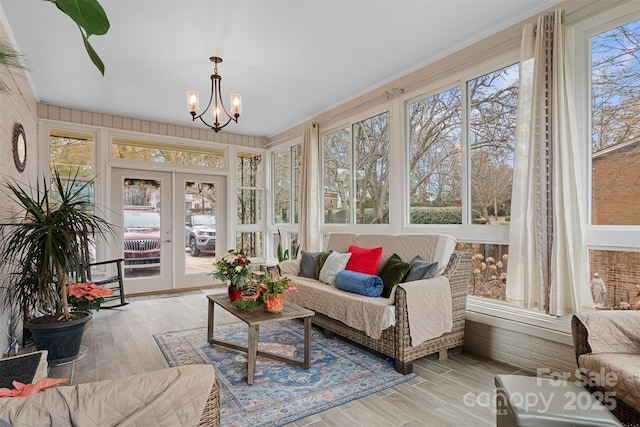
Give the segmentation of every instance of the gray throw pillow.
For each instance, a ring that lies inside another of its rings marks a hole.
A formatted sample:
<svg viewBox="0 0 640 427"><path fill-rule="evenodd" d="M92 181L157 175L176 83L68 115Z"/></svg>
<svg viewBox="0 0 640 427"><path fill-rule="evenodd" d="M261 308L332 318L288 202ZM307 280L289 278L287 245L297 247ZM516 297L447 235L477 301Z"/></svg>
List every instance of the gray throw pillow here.
<svg viewBox="0 0 640 427"><path fill-rule="evenodd" d="M310 278L314 278L315 272L320 256L320 252L311 252L301 251L300 271L298 275L301 277Z"/></svg>
<svg viewBox="0 0 640 427"><path fill-rule="evenodd" d="M437 271L438 265L438 261L430 262L426 261L418 255L411 261L411 268L407 276L404 281L407 282L432 278L435 277Z"/></svg>

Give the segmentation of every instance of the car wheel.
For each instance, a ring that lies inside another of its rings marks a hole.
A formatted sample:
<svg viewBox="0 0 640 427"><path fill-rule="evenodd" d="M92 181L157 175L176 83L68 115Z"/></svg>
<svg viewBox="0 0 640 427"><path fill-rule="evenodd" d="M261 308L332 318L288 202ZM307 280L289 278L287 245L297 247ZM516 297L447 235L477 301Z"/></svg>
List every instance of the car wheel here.
<svg viewBox="0 0 640 427"><path fill-rule="evenodd" d="M189 242L190 252L193 257L197 257L200 255L200 251L197 247L195 238L191 236Z"/></svg>

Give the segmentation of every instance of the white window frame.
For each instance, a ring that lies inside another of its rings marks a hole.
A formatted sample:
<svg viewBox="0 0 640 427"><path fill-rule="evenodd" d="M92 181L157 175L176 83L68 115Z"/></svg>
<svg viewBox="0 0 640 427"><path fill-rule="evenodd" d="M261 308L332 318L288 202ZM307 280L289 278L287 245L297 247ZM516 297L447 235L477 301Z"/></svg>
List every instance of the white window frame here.
<svg viewBox="0 0 640 427"><path fill-rule="evenodd" d="M640 19L640 11L637 7L637 3L632 2L609 10L568 27L567 38L569 45L568 50L573 53L572 57L576 97L576 104L579 110L577 116L579 141L584 141L579 147L580 157L583 163L583 172L582 179L585 184L583 190L582 198L585 208L586 222L583 226L586 251L584 256L589 259L589 250L606 250L640 252L640 228L636 225L593 225L592 220L592 154L591 131L591 37L617 27ZM585 284L580 294L581 298L580 305L585 306L591 303L588 284Z"/></svg>

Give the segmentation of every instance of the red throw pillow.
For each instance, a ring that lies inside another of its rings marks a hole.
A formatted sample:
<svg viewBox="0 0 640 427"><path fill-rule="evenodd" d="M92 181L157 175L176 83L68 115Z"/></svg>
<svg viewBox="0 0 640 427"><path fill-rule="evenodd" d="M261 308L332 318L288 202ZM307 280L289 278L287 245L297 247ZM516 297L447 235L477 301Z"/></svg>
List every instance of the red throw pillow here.
<svg viewBox="0 0 640 427"><path fill-rule="evenodd" d="M347 264L345 269L348 270L367 274L376 275L383 249L382 247L372 248L365 248L354 245L350 245L348 252L352 254Z"/></svg>

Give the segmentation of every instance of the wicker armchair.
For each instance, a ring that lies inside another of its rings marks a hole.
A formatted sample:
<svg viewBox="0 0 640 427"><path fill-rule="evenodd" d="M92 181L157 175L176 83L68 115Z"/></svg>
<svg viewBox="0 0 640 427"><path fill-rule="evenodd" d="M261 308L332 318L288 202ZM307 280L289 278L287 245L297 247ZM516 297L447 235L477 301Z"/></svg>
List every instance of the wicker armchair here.
<svg viewBox="0 0 640 427"><path fill-rule="evenodd" d="M220 408L219 387L219 383L216 377L211 390L208 399L203 410L202 415L198 424L198 427L216 427L220 426Z"/></svg>
<svg viewBox="0 0 640 427"><path fill-rule="evenodd" d="M574 348L576 359L576 363L580 368L579 357L584 354L592 353L588 340L588 332L586 328L579 318L575 314L572 318L571 325ZM611 411L616 418L626 426L640 426L640 413L636 410L628 405L620 399L615 399L615 406ZM598 386L583 372L581 372L585 386L590 392L596 396L607 396L604 389Z"/></svg>

